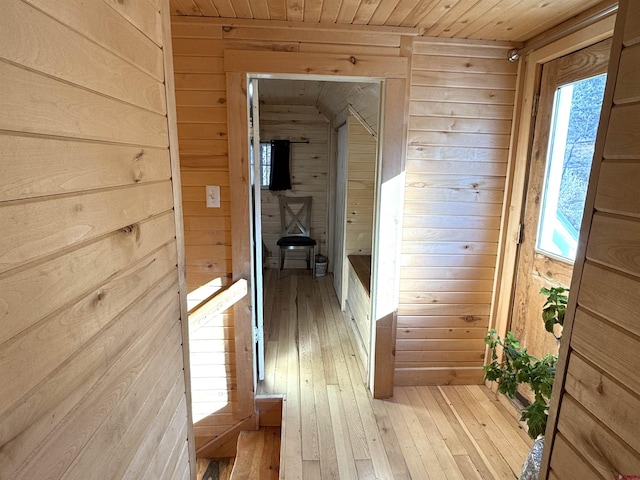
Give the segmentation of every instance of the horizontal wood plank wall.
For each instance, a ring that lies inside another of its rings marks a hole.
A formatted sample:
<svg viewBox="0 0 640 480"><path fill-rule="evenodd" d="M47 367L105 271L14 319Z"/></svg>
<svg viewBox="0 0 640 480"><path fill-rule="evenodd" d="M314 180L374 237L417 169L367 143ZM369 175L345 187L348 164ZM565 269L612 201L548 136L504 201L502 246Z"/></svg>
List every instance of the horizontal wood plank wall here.
<svg viewBox="0 0 640 480"><path fill-rule="evenodd" d="M623 1L620 5L603 108L602 121L597 140L594 164L581 239L586 239L579 252L560 354L561 358L553 401L547 433L548 443L541 478L584 478L605 479L639 475L640 469L640 442L638 438L640 401L639 359L636 353L640 348L640 319L638 312L640 293L640 264L638 260L640 231L637 186L640 179L640 85L638 81L640 46L640 14L634 2Z"/></svg>
<svg viewBox="0 0 640 480"><path fill-rule="evenodd" d="M376 178L377 141L356 117L350 113L347 120L348 124L347 137L347 201L345 235L345 257L351 254L371 255L374 217L374 202ZM345 263L345 271L348 263Z"/></svg>
<svg viewBox="0 0 640 480"><path fill-rule="evenodd" d="M227 128L226 90L223 63L224 51L222 47L220 30L186 30L174 25L173 32L174 66L176 81L176 96L180 153L188 284L189 292L215 279L222 285L227 285L231 275L231 231ZM206 208L206 185L220 185L221 207L217 208Z"/></svg>
<svg viewBox="0 0 640 480"><path fill-rule="evenodd" d="M163 14L149 2L64 2L7 0L0 18L0 172L0 223L3 228L0 253L0 479L142 478L181 479L190 477L188 436L189 424L182 345L180 286L167 111L170 107L164 82Z"/></svg>
<svg viewBox="0 0 640 480"><path fill-rule="evenodd" d="M509 46L500 43L453 41L422 38L414 40L411 76L410 110L400 296L397 335L396 385L481 383L483 378L484 336L487 330L495 267L516 81L516 65L506 61Z"/></svg>
<svg viewBox="0 0 640 480"><path fill-rule="evenodd" d="M274 193L266 189L262 189L262 229L263 239L269 251L267 262L269 268L279 268L279 249L276 242L280 236L281 228L278 195L282 194L290 196L313 196L311 235L318 243L316 250L326 254L328 223L328 170L329 132L328 121L315 106L289 105L260 105L260 140L268 142L273 139L284 139L292 141L302 141L309 140L308 144L303 143L291 144L290 159L292 190ZM306 268L305 252L291 251L286 254L285 268Z"/></svg>

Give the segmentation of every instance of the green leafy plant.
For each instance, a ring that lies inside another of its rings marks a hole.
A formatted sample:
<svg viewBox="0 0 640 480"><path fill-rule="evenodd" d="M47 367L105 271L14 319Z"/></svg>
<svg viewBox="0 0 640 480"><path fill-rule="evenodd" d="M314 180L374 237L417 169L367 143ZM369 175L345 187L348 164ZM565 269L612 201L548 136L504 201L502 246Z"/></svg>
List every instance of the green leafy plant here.
<svg viewBox="0 0 640 480"><path fill-rule="evenodd" d="M552 287L551 289L543 288L539 292L547 296L547 300L543 307L542 316L545 326L546 331L551 332L559 342L562 337L555 335L554 328L556 324L563 326L567 303L567 294L568 290L562 287Z"/></svg>
<svg viewBox="0 0 640 480"><path fill-rule="evenodd" d="M486 335L485 342L491 350L491 363L485 366L485 380L498 382L498 392L514 399L520 384L528 384L534 395L534 401L524 408L521 415L521 420L527 423L529 436L535 438L545 432L548 415L548 407L558 360L557 355L549 354L540 359L528 354L526 348L522 348L514 333L509 331L503 340L498 336L496 330L492 329ZM554 329L556 324L563 325L567 302L567 294L568 290L561 287L554 287L550 289L543 288L540 292L547 297L542 316L546 330L552 333L556 339L560 340L560 336L555 336ZM502 348L502 357L497 353Z"/></svg>

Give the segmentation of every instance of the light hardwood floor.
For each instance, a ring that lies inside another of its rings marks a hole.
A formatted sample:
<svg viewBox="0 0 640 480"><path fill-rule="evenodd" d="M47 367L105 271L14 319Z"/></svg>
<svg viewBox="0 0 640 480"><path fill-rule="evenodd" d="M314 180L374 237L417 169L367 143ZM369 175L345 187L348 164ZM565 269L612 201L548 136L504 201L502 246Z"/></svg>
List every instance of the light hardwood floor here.
<svg viewBox="0 0 640 480"><path fill-rule="evenodd" d="M374 400L366 387L363 368L349 336L348 318L340 311L330 275L313 280L307 270L286 270L278 281L276 269L265 272L265 327L266 357L265 380L259 384L258 394L281 394L285 396L282 438L281 479L513 479L517 477L532 442L511 415L485 386L397 387L391 400Z"/></svg>

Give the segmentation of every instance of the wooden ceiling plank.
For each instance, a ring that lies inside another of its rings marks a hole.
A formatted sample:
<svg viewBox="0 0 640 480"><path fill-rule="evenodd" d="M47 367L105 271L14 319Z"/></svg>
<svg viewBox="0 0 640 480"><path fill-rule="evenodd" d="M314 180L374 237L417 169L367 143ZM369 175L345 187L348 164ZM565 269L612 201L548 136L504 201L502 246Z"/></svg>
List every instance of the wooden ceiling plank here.
<svg viewBox="0 0 640 480"><path fill-rule="evenodd" d="M608 0L601 2L595 1L596 5L578 15L574 15L580 6L580 9L584 3L585 6L587 2L576 2L568 9L570 13L566 16L567 20L559 24L565 24L585 18L591 17L597 13L608 9L618 3L616 0ZM525 31L521 26L517 30L521 32L518 37L523 41L528 41L538 36L554 29L559 23L560 18L549 18L539 25L532 25L530 29Z"/></svg>
<svg viewBox="0 0 640 480"><path fill-rule="evenodd" d="M514 35L514 31L534 28L536 33L540 33L548 28L539 26L544 23L545 18L552 18L549 27L550 27L572 16L575 11L575 5L570 5L570 2L550 2L538 3L531 5L521 0L520 4L511 7L511 11L497 20L474 32L472 36L479 37L489 36L499 40L515 37L516 40L523 40L520 35ZM580 0L581 5L589 6L586 1Z"/></svg>
<svg viewBox="0 0 640 480"><path fill-rule="evenodd" d="M219 12L210 0L190 0L195 3L198 8L203 16L219 16Z"/></svg>
<svg viewBox="0 0 640 480"><path fill-rule="evenodd" d="M422 4L430 5L435 2L427 2L419 0L400 0L386 21L385 24L389 25L400 26L401 24L414 9Z"/></svg>
<svg viewBox="0 0 640 480"><path fill-rule="evenodd" d="M461 38L467 38L459 33L478 18L501 2L503 0L479 0L460 16L454 19L447 27L447 32L443 31L442 36L448 38L456 37Z"/></svg>
<svg viewBox="0 0 640 480"><path fill-rule="evenodd" d="M282 21L286 20L287 16L286 4L286 0L267 0L269 11L269 16L271 20Z"/></svg>
<svg viewBox="0 0 640 480"><path fill-rule="evenodd" d="M270 19L269 8L266 0L249 0L252 13L253 13L253 18L257 19L268 20Z"/></svg>
<svg viewBox="0 0 640 480"><path fill-rule="evenodd" d="M369 23L371 25L386 25L387 20L394 10L394 9L398 4L400 0L382 0L378 5Z"/></svg>
<svg viewBox="0 0 640 480"><path fill-rule="evenodd" d="M370 21L381 1L382 0L371 0L362 2L361 1L353 21L354 24L369 24Z"/></svg>
<svg viewBox="0 0 640 480"><path fill-rule="evenodd" d="M410 26L414 27L419 26L421 30L424 30L423 23L429 19L428 23L435 21L431 14L438 5L442 4L444 0L438 0L440 1L424 2L420 2L406 18L401 24L403 26ZM451 4L448 1L446 5Z"/></svg>
<svg viewBox="0 0 640 480"><path fill-rule="evenodd" d="M232 4L233 2L230 0L212 0L213 3L218 12L221 17L232 18L238 17L237 16Z"/></svg>
<svg viewBox="0 0 640 480"><path fill-rule="evenodd" d="M337 19L337 23L345 23L349 24L353 23L354 18L360 4L360 0L343 0L342 4L339 11Z"/></svg>
<svg viewBox="0 0 640 480"><path fill-rule="evenodd" d="M188 15L188 14L184 9L184 8L181 4L180 0L170 0L170 10L172 15Z"/></svg>
<svg viewBox="0 0 640 480"><path fill-rule="evenodd" d="M335 23L340 9L341 0L324 0L322 6L320 22L323 23Z"/></svg>
<svg viewBox="0 0 640 480"><path fill-rule="evenodd" d="M321 17L322 5L321 1L308 0L304 2L304 22L311 22L315 23L320 22Z"/></svg>
<svg viewBox="0 0 640 480"><path fill-rule="evenodd" d="M286 0L287 10L287 20L292 21L302 22L304 18L304 0Z"/></svg>
<svg viewBox="0 0 640 480"><path fill-rule="evenodd" d="M466 25L456 36L466 38L479 38L477 32L490 30L499 26L505 19L514 14L513 9L526 0L501 0L498 4L494 5L491 9L482 8L477 12L477 17ZM495 39L492 34L490 40ZM480 6L486 6L482 2Z"/></svg>
<svg viewBox="0 0 640 480"><path fill-rule="evenodd" d="M248 0L232 0L232 4L238 18L253 19L253 14Z"/></svg>
<svg viewBox="0 0 640 480"><path fill-rule="evenodd" d="M462 17L481 0L461 0L448 10L446 14L439 18L435 23L430 26L424 26L425 30L424 35L433 36L438 36L449 31L449 27L453 21Z"/></svg>

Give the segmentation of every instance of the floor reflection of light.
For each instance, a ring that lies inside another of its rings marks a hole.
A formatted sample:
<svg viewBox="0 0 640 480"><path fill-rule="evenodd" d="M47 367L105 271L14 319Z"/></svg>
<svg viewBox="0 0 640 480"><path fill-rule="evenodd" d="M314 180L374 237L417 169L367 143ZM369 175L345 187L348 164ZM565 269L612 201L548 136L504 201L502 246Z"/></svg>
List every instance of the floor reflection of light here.
<svg viewBox="0 0 640 480"><path fill-rule="evenodd" d="M204 324L190 325L189 332L191 383L193 420L196 423L226 407L230 401L229 394L232 380L228 365L229 348L227 342L231 337L231 327L227 326L225 313L209 318ZM223 284L223 279L216 279L211 282L189 294L188 299L190 311L221 288Z"/></svg>

